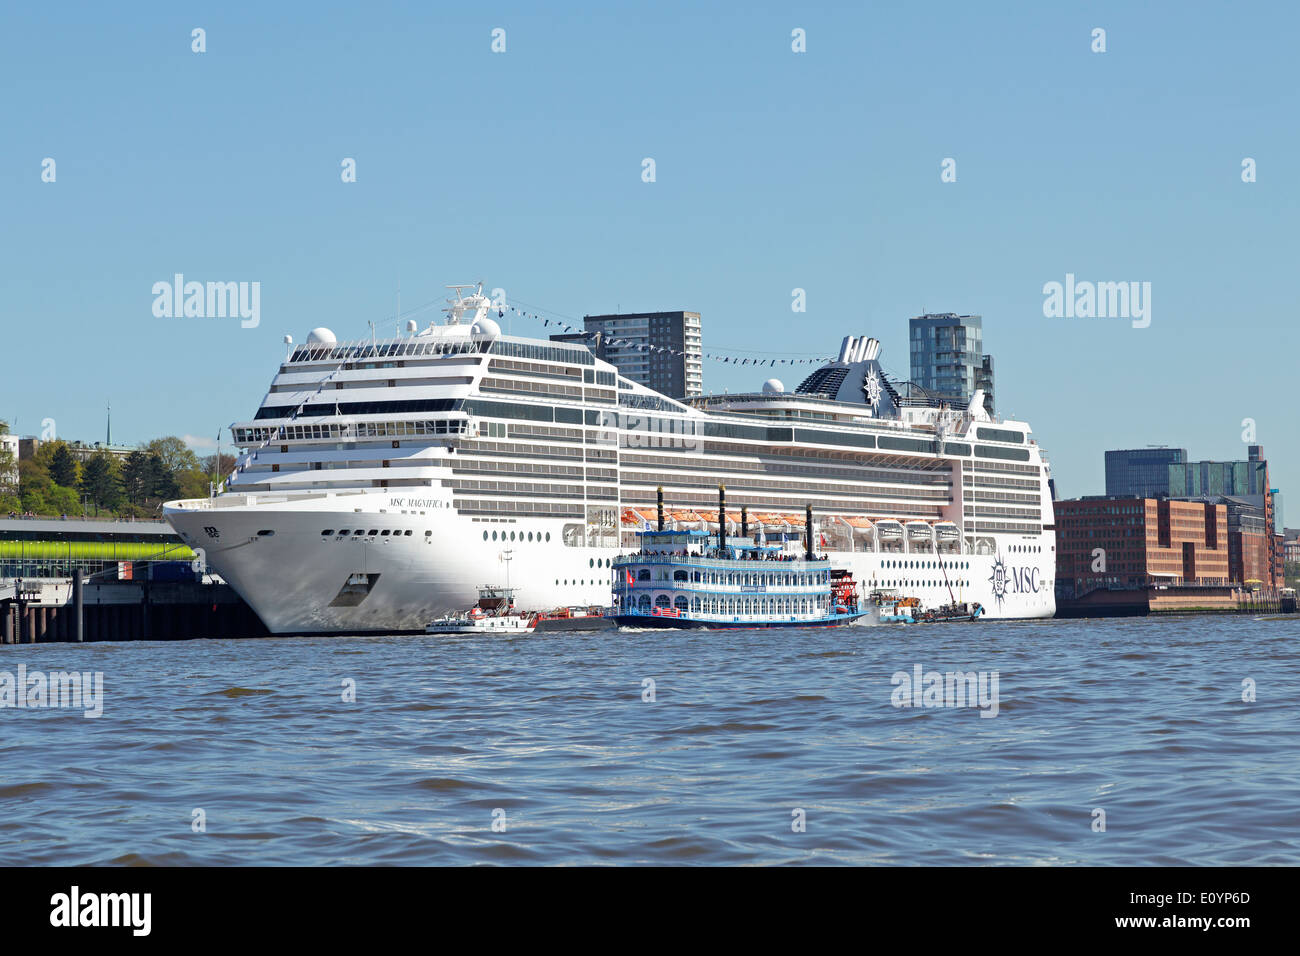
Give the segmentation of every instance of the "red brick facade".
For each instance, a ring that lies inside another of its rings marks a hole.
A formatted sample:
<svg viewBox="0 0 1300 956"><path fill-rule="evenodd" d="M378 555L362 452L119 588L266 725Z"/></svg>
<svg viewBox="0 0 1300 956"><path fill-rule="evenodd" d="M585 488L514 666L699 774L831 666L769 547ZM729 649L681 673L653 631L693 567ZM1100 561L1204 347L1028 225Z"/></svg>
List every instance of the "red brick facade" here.
<svg viewBox="0 0 1300 956"><path fill-rule="evenodd" d="M1226 505L1152 498L1056 500L1057 579L1067 593L1082 593L1098 587L1146 587L1159 584L1226 584L1231 581Z"/></svg>

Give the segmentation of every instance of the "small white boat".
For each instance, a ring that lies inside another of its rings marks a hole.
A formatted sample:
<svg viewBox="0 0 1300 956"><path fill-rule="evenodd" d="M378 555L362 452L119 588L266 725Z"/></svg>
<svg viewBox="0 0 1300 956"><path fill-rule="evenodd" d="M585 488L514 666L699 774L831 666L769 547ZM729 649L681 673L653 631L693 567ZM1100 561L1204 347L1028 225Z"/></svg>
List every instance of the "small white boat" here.
<svg viewBox="0 0 1300 956"><path fill-rule="evenodd" d="M525 614L514 612L514 589L488 586L479 589L479 602L466 613L457 615L446 615L429 623L425 630L427 634L441 635L496 634L507 635L532 633L537 624L538 615L534 613Z"/></svg>

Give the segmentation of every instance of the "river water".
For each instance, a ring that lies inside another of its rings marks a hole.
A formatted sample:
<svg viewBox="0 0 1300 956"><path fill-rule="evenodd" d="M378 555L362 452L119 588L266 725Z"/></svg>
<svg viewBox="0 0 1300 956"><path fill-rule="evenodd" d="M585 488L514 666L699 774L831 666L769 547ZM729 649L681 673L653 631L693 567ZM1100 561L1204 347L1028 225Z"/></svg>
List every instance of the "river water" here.
<svg viewBox="0 0 1300 956"><path fill-rule="evenodd" d="M669 631L556 633L510 638L347 637L0 647L0 864L1300 864L1300 622L1236 616L710 633ZM30 693L50 671L102 672L102 716L85 718L86 707L9 707L21 667ZM931 672L982 672L984 696L960 701L946 686L934 691ZM921 668L916 697L905 684Z"/></svg>

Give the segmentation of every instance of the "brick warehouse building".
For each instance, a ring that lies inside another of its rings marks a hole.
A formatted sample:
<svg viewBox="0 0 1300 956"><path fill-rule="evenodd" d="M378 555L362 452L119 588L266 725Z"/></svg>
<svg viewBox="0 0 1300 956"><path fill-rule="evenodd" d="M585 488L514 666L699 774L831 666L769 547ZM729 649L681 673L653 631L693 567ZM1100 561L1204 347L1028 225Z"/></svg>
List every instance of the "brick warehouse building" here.
<svg viewBox="0 0 1300 956"><path fill-rule="evenodd" d="M1225 585L1230 583L1228 514L1226 504L1146 498L1100 498L1054 501L1057 547L1057 583L1061 594L1069 598L1099 588L1143 588L1163 584ZM1099 559L1104 555L1104 569Z"/></svg>

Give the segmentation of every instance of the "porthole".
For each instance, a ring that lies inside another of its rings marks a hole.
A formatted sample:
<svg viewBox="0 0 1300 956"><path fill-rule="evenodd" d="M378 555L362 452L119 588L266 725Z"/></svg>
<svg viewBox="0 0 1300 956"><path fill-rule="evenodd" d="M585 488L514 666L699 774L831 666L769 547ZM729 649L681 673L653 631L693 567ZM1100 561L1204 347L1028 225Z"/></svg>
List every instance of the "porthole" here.
<svg viewBox="0 0 1300 956"><path fill-rule="evenodd" d="M589 558L589 568L595 567L594 566L594 559Z"/></svg>
<svg viewBox="0 0 1300 956"><path fill-rule="evenodd" d="M403 536L411 536L412 534L412 530L408 529L404 531Z"/></svg>
<svg viewBox="0 0 1300 956"><path fill-rule="evenodd" d="M389 536L391 532L390 533L390 529L383 529L381 533L381 536Z"/></svg>
<svg viewBox="0 0 1300 956"><path fill-rule="evenodd" d="M321 532L321 536L331 536L335 533L333 529L326 529Z"/></svg>
<svg viewBox="0 0 1300 956"><path fill-rule="evenodd" d="M378 534L378 529L371 529L368 531L368 535L373 536L379 535Z"/></svg>
<svg viewBox="0 0 1300 956"><path fill-rule="evenodd" d="M485 529L483 532L483 541L487 541L489 537L489 532Z"/></svg>
<svg viewBox="0 0 1300 956"><path fill-rule="evenodd" d="M530 542L534 541L533 540L533 532L529 531L527 536L527 540Z"/></svg>
<svg viewBox="0 0 1300 956"><path fill-rule="evenodd" d="M425 530L424 534L426 538L431 537L433 531L429 530Z"/></svg>
<svg viewBox="0 0 1300 956"><path fill-rule="evenodd" d="M494 530L492 533L492 540L495 541L497 540L497 531Z"/></svg>
<svg viewBox="0 0 1300 956"><path fill-rule="evenodd" d="M545 539L548 543L551 539L551 535L549 531L545 533Z"/></svg>
<svg viewBox="0 0 1300 956"><path fill-rule="evenodd" d="M338 532L339 536L347 536L350 534L350 530L344 529Z"/></svg>

